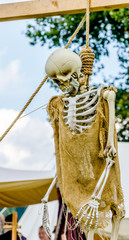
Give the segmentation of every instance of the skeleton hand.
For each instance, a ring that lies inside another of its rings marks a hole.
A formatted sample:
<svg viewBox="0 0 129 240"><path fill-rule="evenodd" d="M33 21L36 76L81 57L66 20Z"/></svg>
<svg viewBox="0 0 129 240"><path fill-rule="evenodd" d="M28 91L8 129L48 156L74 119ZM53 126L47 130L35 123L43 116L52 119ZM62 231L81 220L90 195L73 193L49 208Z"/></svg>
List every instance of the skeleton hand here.
<svg viewBox="0 0 129 240"><path fill-rule="evenodd" d="M76 219L78 219L76 223L75 227L77 227L85 216L86 215L87 215L86 220L83 227L82 232L86 229L84 228L88 228L88 232L90 231L91 227L95 226L94 227L96 231L98 223L98 209L100 204L99 203L97 199L92 199L94 200L91 200L82 206L80 210L78 212L76 216ZM81 215L79 219L78 218L79 215Z"/></svg>
<svg viewBox="0 0 129 240"><path fill-rule="evenodd" d="M104 149L104 154L107 158L109 156L112 157L116 157L116 150L114 146L114 144L107 144L105 150Z"/></svg>

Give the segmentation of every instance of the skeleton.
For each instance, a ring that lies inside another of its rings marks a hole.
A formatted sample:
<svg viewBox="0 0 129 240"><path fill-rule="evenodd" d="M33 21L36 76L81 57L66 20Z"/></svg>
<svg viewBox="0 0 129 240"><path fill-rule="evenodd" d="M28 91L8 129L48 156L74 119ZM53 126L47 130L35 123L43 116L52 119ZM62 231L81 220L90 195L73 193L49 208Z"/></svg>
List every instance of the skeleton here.
<svg viewBox="0 0 129 240"><path fill-rule="evenodd" d="M103 88L104 90L104 85L102 85L97 89L92 87L87 90L85 86L80 87L80 83L84 77L81 73L81 61L78 55L69 50L63 49L57 49L48 59L46 65L46 72L53 81L58 84L59 88L64 92L66 92L66 97L62 98L64 104L63 117L65 123L69 128L73 134L78 134L82 133L86 129L91 127L95 120L96 111ZM81 207L76 216L76 227L80 224L85 215L87 216L85 223L82 229L83 232L87 226L88 232L88 240L93 240L94 233L97 229L99 214L99 207L102 193L108 178L111 168L114 163L113 159L116 155L116 150L114 146L114 136L115 114L115 92L112 90L106 90L103 94L103 98L107 101L109 109L109 122L107 143L104 152L106 156L106 165L100 178L96 186L93 194L90 201L86 203ZM117 240L119 225L121 219L114 214L112 218L112 235L111 240ZM124 216L122 214L121 218Z"/></svg>

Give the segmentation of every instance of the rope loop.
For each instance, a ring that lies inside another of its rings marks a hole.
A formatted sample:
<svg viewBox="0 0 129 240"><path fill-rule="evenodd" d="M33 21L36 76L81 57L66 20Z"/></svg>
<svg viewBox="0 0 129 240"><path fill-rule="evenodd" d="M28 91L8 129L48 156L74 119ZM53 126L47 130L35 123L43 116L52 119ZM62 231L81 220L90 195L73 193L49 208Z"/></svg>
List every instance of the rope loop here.
<svg viewBox="0 0 129 240"><path fill-rule="evenodd" d="M86 75L92 75L93 67L93 66L95 55L92 51L90 47L86 48L87 47L83 46L82 49L79 54L80 57L82 62L82 67L81 72Z"/></svg>

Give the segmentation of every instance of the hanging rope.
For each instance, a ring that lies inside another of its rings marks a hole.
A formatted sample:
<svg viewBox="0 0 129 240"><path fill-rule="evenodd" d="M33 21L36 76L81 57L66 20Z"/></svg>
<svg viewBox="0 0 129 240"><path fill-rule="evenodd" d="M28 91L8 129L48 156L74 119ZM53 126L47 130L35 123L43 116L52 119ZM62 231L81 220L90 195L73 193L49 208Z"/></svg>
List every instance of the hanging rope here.
<svg viewBox="0 0 129 240"><path fill-rule="evenodd" d="M95 54L94 54L89 46L89 36L90 20L90 0L87 0L86 15L86 46L83 46L81 52L79 54L80 57L82 62L82 67L81 72L85 75L85 79L82 82L83 86L86 83L87 88L89 88L89 75L92 75L93 64L95 56Z"/></svg>
<svg viewBox="0 0 129 240"><path fill-rule="evenodd" d="M32 101L41 88L48 78L48 76L45 76L45 77L42 81L39 86L35 91L27 102L18 115L15 119L3 134L0 138L0 143L8 133L10 131L17 121L21 116L28 106ZM86 14L81 21L77 28L69 40L65 47L66 48L68 48L70 44L79 31L83 25L86 19Z"/></svg>
<svg viewBox="0 0 129 240"><path fill-rule="evenodd" d="M86 20L86 15L85 15L78 26L73 34L66 45L65 48L68 48L70 44L79 31L82 27L84 23Z"/></svg>

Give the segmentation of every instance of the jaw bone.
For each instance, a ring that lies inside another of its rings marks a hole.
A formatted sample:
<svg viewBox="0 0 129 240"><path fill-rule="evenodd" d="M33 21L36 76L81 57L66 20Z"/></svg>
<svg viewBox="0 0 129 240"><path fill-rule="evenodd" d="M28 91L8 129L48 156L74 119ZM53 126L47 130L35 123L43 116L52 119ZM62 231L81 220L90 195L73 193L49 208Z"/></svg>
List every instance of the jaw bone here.
<svg viewBox="0 0 129 240"><path fill-rule="evenodd" d="M72 96L75 96L77 94L79 87L79 83L76 78L75 79L72 75L70 81L70 86L67 90L67 93Z"/></svg>

